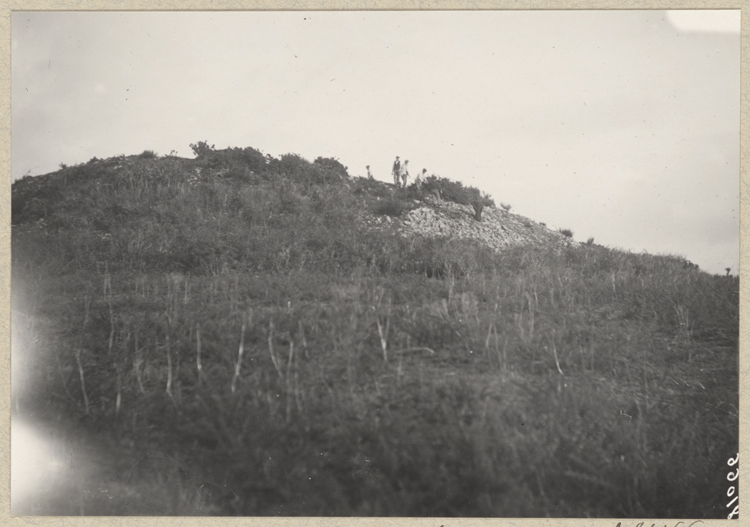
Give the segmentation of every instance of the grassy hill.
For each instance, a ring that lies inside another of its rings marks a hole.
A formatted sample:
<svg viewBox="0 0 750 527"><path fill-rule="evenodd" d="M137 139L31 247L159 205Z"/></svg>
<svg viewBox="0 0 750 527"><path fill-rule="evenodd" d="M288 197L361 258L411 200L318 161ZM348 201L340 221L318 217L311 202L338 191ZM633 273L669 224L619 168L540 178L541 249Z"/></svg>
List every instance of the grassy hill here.
<svg viewBox="0 0 750 527"><path fill-rule="evenodd" d="M197 159L142 155L98 160L14 183L12 193L13 350L18 372L29 386L13 396L15 412L45 417L63 435L90 443L99 460L96 477L45 503L54 514L396 516L726 517L727 461L738 451L738 278L707 275L680 257L635 254L592 244L576 244L530 220L496 209L490 196L440 177L406 189L351 176L336 159L305 160L294 154L273 158L251 148L216 150L203 142L192 145ZM499 249L478 236L445 236L420 230L478 202L486 207L481 232L529 232ZM443 203L433 200L434 188L441 188Z"/></svg>

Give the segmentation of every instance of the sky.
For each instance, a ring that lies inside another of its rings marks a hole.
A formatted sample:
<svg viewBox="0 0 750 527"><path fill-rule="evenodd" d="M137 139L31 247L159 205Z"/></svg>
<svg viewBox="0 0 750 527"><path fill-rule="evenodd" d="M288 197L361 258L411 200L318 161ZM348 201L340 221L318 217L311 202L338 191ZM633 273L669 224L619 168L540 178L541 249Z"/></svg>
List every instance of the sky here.
<svg viewBox="0 0 750 527"><path fill-rule="evenodd" d="M13 12L11 23L12 75L12 178L44 174L97 157L138 154L146 150L192 158L190 144L204 140L218 148L251 146L273 156L296 152L311 161L319 156L339 158L352 175L364 175L369 164L376 179L391 182L390 167L396 155L409 160L412 174L422 170L478 187L515 212L552 227L570 229L579 242L593 237L597 243L630 251L682 255L713 274L739 270L740 10L716 11L581 11L139 12Z"/></svg>

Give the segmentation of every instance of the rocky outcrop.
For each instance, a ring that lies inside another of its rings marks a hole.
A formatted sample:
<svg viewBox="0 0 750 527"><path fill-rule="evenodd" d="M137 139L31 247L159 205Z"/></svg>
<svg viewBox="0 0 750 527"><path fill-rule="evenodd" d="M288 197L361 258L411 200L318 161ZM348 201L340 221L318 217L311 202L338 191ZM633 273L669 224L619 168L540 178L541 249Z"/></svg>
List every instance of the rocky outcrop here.
<svg viewBox="0 0 750 527"><path fill-rule="evenodd" d="M398 218L390 218L386 216L369 218L366 223L373 228L394 228L400 235L410 236L441 237L474 239L497 251L513 246L535 244L559 246L570 246L579 245L574 240L529 219L498 208L485 207L482 213L482 221L477 221L475 211L472 207L444 201L432 200L428 202L415 202L418 206Z"/></svg>

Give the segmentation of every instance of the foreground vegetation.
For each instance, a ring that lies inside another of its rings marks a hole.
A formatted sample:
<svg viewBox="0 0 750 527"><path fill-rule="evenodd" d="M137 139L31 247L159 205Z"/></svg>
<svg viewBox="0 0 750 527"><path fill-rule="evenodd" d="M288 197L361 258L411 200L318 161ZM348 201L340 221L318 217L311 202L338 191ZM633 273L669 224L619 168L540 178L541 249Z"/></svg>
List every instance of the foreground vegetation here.
<svg viewBox="0 0 750 527"><path fill-rule="evenodd" d="M397 192L378 182L350 178L338 161L319 159L312 164L294 155L272 159L252 149L218 151L199 142L196 160L145 156L92 162L62 170L32 190L13 188L13 324L16 346L26 345L25 373L36 385L15 403L40 415L63 416L58 426L89 432L107 452L108 496L92 491L68 513L230 515L725 517L726 463L738 450L738 278L707 275L675 257L628 253L592 244L566 248L518 247L498 255L471 241L404 239L385 231L364 230L357 218L390 203L421 198L414 188Z"/></svg>

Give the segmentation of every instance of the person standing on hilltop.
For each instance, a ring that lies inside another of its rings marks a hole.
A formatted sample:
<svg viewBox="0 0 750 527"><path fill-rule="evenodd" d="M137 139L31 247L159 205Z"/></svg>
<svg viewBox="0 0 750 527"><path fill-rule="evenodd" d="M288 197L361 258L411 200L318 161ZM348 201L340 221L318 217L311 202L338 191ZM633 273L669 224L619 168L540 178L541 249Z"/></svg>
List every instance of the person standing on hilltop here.
<svg viewBox="0 0 750 527"><path fill-rule="evenodd" d="M408 165L409 161L405 160L400 170L400 176L403 184L403 188L406 188L409 174L408 169Z"/></svg>
<svg viewBox="0 0 750 527"><path fill-rule="evenodd" d="M396 158L393 164L392 173L394 179L394 183L397 188L399 185L399 179L401 167L401 162L400 164L399 156L396 156Z"/></svg>
<svg viewBox="0 0 750 527"><path fill-rule="evenodd" d="M414 183L417 189L417 190L421 190L423 179L426 179L426 172L427 172L426 168L423 168L422 172L417 174Z"/></svg>
<svg viewBox="0 0 750 527"><path fill-rule="evenodd" d="M367 175L368 179L374 179L373 175L370 169L370 165L367 165L366 167L367 171Z"/></svg>

